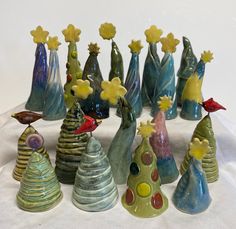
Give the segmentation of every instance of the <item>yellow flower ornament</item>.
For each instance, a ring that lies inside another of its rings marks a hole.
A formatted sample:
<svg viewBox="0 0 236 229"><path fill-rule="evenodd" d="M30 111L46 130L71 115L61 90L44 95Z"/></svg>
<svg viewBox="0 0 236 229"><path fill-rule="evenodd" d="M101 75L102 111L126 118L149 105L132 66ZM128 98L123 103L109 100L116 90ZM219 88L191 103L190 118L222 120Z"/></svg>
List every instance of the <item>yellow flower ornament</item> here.
<svg viewBox="0 0 236 229"><path fill-rule="evenodd" d="M101 86L103 90L100 95L101 99L106 100L108 100L110 104L115 105L118 103L119 98L124 97L124 96L127 92L127 90L121 84L121 82L119 78L118 77L114 77L111 81L102 81Z"/></svg>
<svg viewBox="0 0 236 229"><path fill-rule="evenodd" d="M173 103L173 101L172 101L170 96L164 96L159 98L161 99L158 101L158 103L160 110L165 112L171 108Z"/></svg>
<svg viewBox="0 0 236 229"><path fill-rule="evenodd" d="M110 40L110 39L114 38L114 37L116 33L116 27L111 23L105 23L101 24L101 25L99 29L99 32L100 36L104 39Z"/></svg>
<svg viewBox="0 0 236 229"><path fill-rule="evenodd" d="M79 35L81 34L81 30L75 27L74 25L70 24L69 24L66 29L65 28L62 32L65 38L65 41L68 42L78 42L80 38Z"/></svg>
<svg viewBox="0 0 236 229"><path fill-rule="evenodd" d="M149 29L145 30L146 40L149 43L158 43L160 41L161 37L161 36L163 33L164 32L160 29L158 29L155 25L151 25Z"/></svg>
<svg viewBox="0 0 236 229"><path fill-rule="evenodd" d="M212 62L210 61L213 60L213 53L210 51L204 51L201 55L201 61L202 59L204 63Z"/></svg>
<svg viewBox="0 0 236 229"><path fill-rule="evenodd" d="M48 34L49 34L49 32L44 30L43 29L41 26L36 26L38 27L34 30L33 30L30 32L33 37L34 44L35 43L46 43Z"/></svg>
<svg viewBox="0 0 236 229"><path fill-rule="evenodd" d="M58 41L58 37L56 36L54 37L49 37L47 43L49 51L50 50L58 50L58 46L62 44Z"/></svg>
<svg viewBox="0 0 236 229"><path fill-rule="evenodd" d="M161 38L160 41L162 45L162 51L166 53L174 53L176 50L176 46L181 42L177 39L175 39L174 35L171 33L170 33L165 37Z"/></svg>
<svg viewBox="0 0 236 229"><path fill-rule="evenodd" d="M140 40L132 40L130 44L128 46L130 49L132 53L134 53L139 54L141 50L143 47Z"/></svg>
<svg viewBox="0 0 236 229"><path fill-rule="evenodd" d="M149 122L151 121L146 121L148 122L146 123L141 122L139 127L138 128L138 135L140 135L144 138L149 137L155 132L154 123Z"/></svg>
<svg viewBox="0 0 236 229"><path fill-rule="evenodd" d="M191 156L192 156L198 160L202 160L205 154L209 152L211 150L211 146L210 148L208 140L204 139L205 140L201 141L197 138L196 139L195 137L189 145L189 151Z"/></svg>
<svg viewBox="0 0 236 229"><path fill-rule="evenodd" d="M72 86L72 89L77 97L84 99L87 99L89 95L93 93L93 89L94 88L90 87L90 82L87 80L82 80L80 79L76 81L76 85Z"/></svg>

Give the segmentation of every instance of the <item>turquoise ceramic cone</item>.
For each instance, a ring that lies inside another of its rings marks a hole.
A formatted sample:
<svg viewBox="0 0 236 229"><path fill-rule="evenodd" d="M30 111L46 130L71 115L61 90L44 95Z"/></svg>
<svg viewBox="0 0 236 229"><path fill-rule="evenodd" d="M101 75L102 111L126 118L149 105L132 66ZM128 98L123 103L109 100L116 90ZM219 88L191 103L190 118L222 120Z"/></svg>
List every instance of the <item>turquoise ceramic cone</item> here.
<svg viewBox="0 0 236 229"><path fill-rule="evenodd" d="M46 157L36 152L34 152L31 157L24 173L21 180L20 189L17 195L17 204L21 209L32 212L39 212L48 210L52 208L58 204L62 198L62 193L60 189L60 185L58 181L53 168Z"/></svg>
<svg viewBox="0 0 236 229"><path fill-rule="evenodd" d="M158 89L155 90L156 95L155 93L154 99L155 98L152 106L151 115L154 116L159 110L159 108L157 103L162 95L163 96L170 96L174 102L172 107L165 113L166 117L167 120L172 119L174 119L177 115L177 102L175 96L175 90L176 92L175 85L175 78L174 65L174 61L173 57L171 53L165 53L165 54L161 62L161 71L160 80L158 85Z"/></svg>
<svg viewBox="0 0 236 229"><path fill-rule="evenodd" d="M59 66L59 62L57 52L56 50L51 50L50 53L49 63L48 74L48 80L45 93L44 107L43 110L43 119L48 120L56 120L60 119L65 118L66 114L66 108L64 98L64 92L61 83Z"/></svg>
<svg viewBox="0 0 236 229"><path fill-rule="evenodd" d="M148 53L145 61L143 75L141 93L143 106L152 106L152 102L156 102L153 96L159 92L155 92L155 90L158 90L158 86L160 75L161 70L160 61L159 57L157 53L157 47L156 43L150 43L149 46Z"/></svg>
<svg viewBox="0 0 236 229"><path fill-rule="evenodd" d="M75 206L85 211L90 211L94 212L107 210L111 208L116 204L118 196L117 188L113 179L110 165L107 157L99 141L92 137L89 140L86 151L82 156L76 175L74 187L73 191L72 200Z"/></svg>

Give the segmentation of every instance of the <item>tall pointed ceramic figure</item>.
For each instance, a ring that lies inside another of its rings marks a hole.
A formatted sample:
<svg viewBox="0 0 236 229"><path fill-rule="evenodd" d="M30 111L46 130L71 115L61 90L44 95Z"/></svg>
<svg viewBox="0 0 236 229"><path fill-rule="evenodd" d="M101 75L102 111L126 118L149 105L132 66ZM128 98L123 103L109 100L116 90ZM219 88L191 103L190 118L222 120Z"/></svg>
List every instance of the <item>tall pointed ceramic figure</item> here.
<svg viewBox="0 0 236 229"><path fill-rule="evenodd" d="M47 40L48 32L43 30L42 26L38 26L35 30L31 31L31 35L33 36L33 40L37 45L36 51L35 54L35 61L33 73L33 77L31 91L30 95L26 103L25 107L27 110L38 111L43 111L44 103L44 95L46 87L47 81L47 55L45 47L45 44Z"/></svg>
<svg viewBox="0 0 236 229"><path fill-rule="evenodd" d="M216 157L216 142L212 126L212 122L210 116L210 112L212 112L216 111L220 109L225 109L225 108L217 103L212 99L212 98L202 103L202 105L207 112L209 112L198 124L195 129L192 137L192 141L195 138L199 138L200 140L207 139L209 143L210 148L209 152L206 153L202 159L202 165L203 169L205 172L208 184L217 181L219 177L219 172L218 165ZM185 172L188 168L191 162L192 158L189 148L188 150L181 165L180 170L181 174L185 173Z"/></svg>
<svg viewBox="0 0 236 229"><path fill-rule="evenodd" d="M142 102L143 106L152 106L152 103L155 102L154 99L155 90L157 90L161 71L160 61L159 57L157 53L157 44L160 40L160 38L163 32L154 25L151 25L149 29L145 30L146 41L149 43L148 53L145 61L144 66L141 91L142 98Z"/></svg>
<svg viewBox="0 0 236 229"><path fill-rule="evenodd" d="M29 147L26 142L28 136L30 135L34 136L39 136L39 134L37 130L30 124L42 118L42 115L33 112L27 111L23 111L18 113L12 114L12 117L16 119L22 124L28 124L27 128L25 129L18 140L18 144L17 148L18 152L15 167L13 171L13 178L19 181L21 180L23 172L24 172L27 166L29 160L31 156L34 151L33 151L32 147ZM37 147L36 151L44 156L49 160L49 156L42 142L41 147ZM42 138L35 138L37 141L37 139L42 140Z"/></svg>
<svg viewBox="0 0 236 229"><path fill-rule="evenodd" d="M201 91L203 79L205 71L205 64L209 62L213 59L213 54L209 51L204 51L201 56L201 58L197 65L195 70L193 74L189 77L183 90L182 97L182 107L180 115L183 119L192 120L200 120L202 117L202 108L200 104L202 103L202 91Z"/></svg>
<svg viewBox="0 0 236 229"><path fill-rule="evenodd" d="M80 38L81 31L73 25L69 24L66 29L65 28L62 32L65 38L65 41L69 43L68 47L68 51L66 67L67 71L66 70L67 77L66 82L64 86L64 93L65 101L67 108L70 108L73 104L76 99L71 92L72 86L76 84L76 80L82 78L82 71L80 67L80 63L78 60L78 55L76 42L78 42Z"/></svg>
<svg viewBox="0 0 236 229"><path fill-rule="evenodd" d="M174 34L170 33L165 37L161 38L162 48L162 50L165 54L161 62L161 73L159 82L158 87L159 88L155 90L155 100L153 101L158 101L160 97L165 96L165 95L170 96L173 100L174 102L171 108L165 113L166 117L166 119L174 119L177 115L177 103L175 94L176 90L175 85L175 78L174 61L172 53L176 52L176 47L179 43L179 40L174 38ZM151 114L153 117L159 110L159 108L156 102L154 102L152 107Z"/></svg>
<svg viewBox="0 0 236 229"><path fill-rule="evenodd" d="M150 138L150 143L155 154L156 154L157 158L157 165L159 173L159 175L161 179L161 184L163 184L170 183L174 181L178 178L179 172L177 168L175 160L171 151L168 134L165 123L165 111L169 110L172 105L172 102L170 97L165 96L161 97L160 96L160 101L158 101L159 109L159 111L154 118L152 122L155 124L155 131Z"/></svg>
<svg viewBox="0 0 236 229"><path fill-rule="evenodd" d="M120 80L123 85L124 78L123 61L122 56L118 47L116 43L113 39L116 33L116 27L111 23L102 23L99 29L99 33L102 38L106 40L108 40L112 39L111 48L111 62L109 76L109 81L110 81L115 77L119 77Z"/></svg>
<svg viewBox="0 0 236 229"><path fill-rule="evenodd" d="M69 109L61 127L61 131L58 140L56 154L56 164L55 171L58 178L61 183L74 184L75 175L82 155L85 151L88 140L88 136L86 132L74 133L86 123L86 119L82 110L79 103L78 98L86 99L93 91L90 86L89 81L77 80L75 85L72 88L77 99L74 102L73 106Z"/></svg>
<svg viewBox="0 0 236 229"><path fill-rule="evenodd" d="M209 206L211 202L211 198L209 193L208 186L205 174L203 170L202 171L201 161L205 154L206 154L210 151L209 142L206 140L201 141L197 138L194 138L190 144L189 149L190 147L190 153L192 157L189 167L186 171L181 178L178 183L172 199L174 204L176 208L185 213L190 214L195 214L200 213L206 210Z"/></svg>
<svg viewBox="0 0 236 229"><path fill-rule="evenodd" d="M134 157L132 162L130 166L130 174L128 178L127 184L128 188L122 197L122 203L123 207L127 209L132 215L145 218L157 216L164 212L168 207L168 201L166 197L162 192L160 188L160 179L157 168L156 163L156 157L149 143L149 139L148 139L155 130L154 129L153 124L148 121L146 124L141 123L138 134L142 135L142 141L140 145L136 148Z"/></svg>
<svg viewBox="0 0 236 229"><path fill-rule="evenodd" d="M118 103L119 110L121 111L121 115L122 119L120 127L112 141L108 150L107 156L110 162L113 175L116 184L124 184L126 183L129 171L129 167L132 159L132 153L131 149L133 141L135 136L136 128L136 119L133 111L130 105L124 97L125 93L127 92L125 88L121 86L121 82L119 78L115 77L110 81L103 81L101 86L103 90L101 94L101 99L108 100L111 105L115 105Z"/></svg>
<svg viewBox="0 0 236 229"><path fill-rule="evenodd" d="M140 40L134 41L136 40L132 40L131 44L129 44L129 48L130 48L132 54L128 70L127 76L125 82L125 88L127 89L127 93L125 97L131 106L135 114L136 118L137 118L141 115L142 109L142 101L140 83L139 62L139 56L140 52L143 47ZM119 109L118 110L117 114L120 116L121 115Z"/></svg>
<svg viewBox="0 0 236 229"><path fill-rule="evenodd" d="M111 208L116 204L118 196L118 191L116 185L112 176L111 168L107 157L99 141L93 137L91 137L88 142L85 153L82 155L81 160L77 170L73 192L72 197L72 201L74 205L81 209L85 211L89 211L94 212L103 211L107 210Z"/></svg>
<svg viewBox="0 0 236 229"><path fill-rule="evenodd" d="M57 37L49 37L48 41L47 42L48 48L50 51L49 65L48 72L48 80L45 92L45 98L43 112L43 119L48 120L56 120L60 119L65 118L66 114L66 109L63 90L61 82L60 73L59 63L57 51L60 44Z"/></svg>
<svg viewBox="0 0 236 229"><path fill-rule="evenodd" d="M103 78L102 76L97 58L100 49L97 45L97 43L90 43L88 48L89 52L89 56L86 62L84 67L82 79L87 80L91 83L90 84L93 89L93 94L89 95L87 99L83 100L80 101L82 110L83 110L85 114L97 119L104 119L109 117L109 106L108 102L103 100L100 98L100 94L102 90L101 85L102 80L103 82Z"/></svg>
<svg viewBox="0 0 236 229"><path fill-rule="evenodd" d="M39 212L46 211L56 206L61 200L63 195L62 194L59 183L55 174L54 170L52 166L46 158L42 155L36 152L33 152L26 169L23 175L21 180L19 192L17 194L17 203L18 207L26 211L33 212ZM34 140L33 142L33 146L36 146L39 142L36 145ZM42 147L41 145L37 147ZM35 136L32 137L35 138Z"/></svg>
<svg viewBox="0 0 236 229"><path fill-rule="evenodd" d="M181 97L182 99L182 93L186 83L187 79L192 75L195 70L197 63L197 59L193 52L193 50L190 42L188 38L184 37L183 38L183 44L184 48L182 54L181 60L180 67L177 73L178 79L176 89L177 104L180 108L182 106L182 102Z"/></svg>

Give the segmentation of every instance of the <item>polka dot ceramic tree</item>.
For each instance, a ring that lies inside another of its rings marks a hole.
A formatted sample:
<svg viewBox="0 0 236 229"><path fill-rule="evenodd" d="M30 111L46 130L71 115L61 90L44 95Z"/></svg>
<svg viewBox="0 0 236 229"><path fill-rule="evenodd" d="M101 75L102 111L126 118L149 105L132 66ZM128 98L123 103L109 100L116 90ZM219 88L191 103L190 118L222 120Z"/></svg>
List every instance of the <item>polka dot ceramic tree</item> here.
<svg viewBox="0 0 236 229"><path fill-rule="evenodd" d="M168 206L168 201L166 197L162 192L160 188L160 180L156 164L156 157L149 143L149 138L154 131L153 124L148 121L146 124L141 123L138 133L142 136L142 141L135 151L134 158L130 166L130 174L127 183L128 187L122 198L122 204L129 212L135 216L144 218L158 216L166 210Z"/></svg>

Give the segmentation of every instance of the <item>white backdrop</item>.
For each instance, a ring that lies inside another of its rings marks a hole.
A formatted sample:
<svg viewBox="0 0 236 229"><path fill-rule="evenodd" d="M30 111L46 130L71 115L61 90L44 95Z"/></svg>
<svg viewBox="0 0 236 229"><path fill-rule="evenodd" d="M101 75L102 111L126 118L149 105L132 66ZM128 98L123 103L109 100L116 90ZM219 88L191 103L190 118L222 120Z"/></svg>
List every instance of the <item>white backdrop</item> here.
<svg viewBox="0 0 236 229"><path fill-rule="evenodd" d="M101 49L101 53L98 58L104 79L107 79L110 65L110 42L102 40L97 31L101 23L110 22L116 25L117 31L115 39L123 55L125 72L127 71L130 55L128 45L132 39L141 39L144 47L140 56L140 72L142 76L143 65L147 52L147 45L145 41L144 30L153 24L163 29L165 35L172 31L175 36L181 40L183 35L188 37L191 41L195 53L198 58L203 50L211 50L214 54L215 60L206 66L206 73L203 86L204 98L213 97L228 108L227 112L220 111L219 114L236 121L236 108L234 98L236 71L236 61L235 57L236 45L236 2L232 0L217 1L213 0L184 0L180 1L162 0L139 0L119 1L108 0L90 1L71 0L63 1L59 0L21 1L8 0L1 2L0 11L0 27L1 31L0 40L0 114L27 100L31 89L32 73L34 62L35 45L29 32L38 25L42 25L53 36L57 35L62 43L58 51L60 60L62 83L66 80L65 67L67 52L67 45L61 32L70 22L82 30L81 39L78 44L79 58L82 68L88 56L87 46L90 41L99 43ZM182 44L180 44L175 55L175 69L178 70L182 51ZM163 54L159 50L160 58Z"/></svg>

